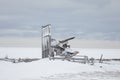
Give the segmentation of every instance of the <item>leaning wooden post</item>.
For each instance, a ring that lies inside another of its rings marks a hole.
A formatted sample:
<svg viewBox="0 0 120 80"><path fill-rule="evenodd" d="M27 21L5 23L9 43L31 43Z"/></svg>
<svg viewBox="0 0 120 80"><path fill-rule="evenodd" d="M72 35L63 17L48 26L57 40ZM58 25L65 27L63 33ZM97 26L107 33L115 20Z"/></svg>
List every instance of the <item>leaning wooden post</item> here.
<svg viewBox="0 0 120 80"><path fill-rule="evenodd" d="M103 59L101 58L103 58L103 54L101 54L101 56L99 60L99 63L103 63Z"/></svg>

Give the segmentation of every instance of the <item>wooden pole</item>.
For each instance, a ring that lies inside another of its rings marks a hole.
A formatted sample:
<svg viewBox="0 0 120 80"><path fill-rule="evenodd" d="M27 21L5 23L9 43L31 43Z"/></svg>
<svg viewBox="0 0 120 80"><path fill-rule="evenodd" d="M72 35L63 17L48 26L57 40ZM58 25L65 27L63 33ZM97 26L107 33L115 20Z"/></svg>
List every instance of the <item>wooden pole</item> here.
<svg viewBox="0 0 120 80"><path fill-rule="evenodd" d="M102 57L103 59L103 55L102 53L100 58L99 63L103 63Z"/></svg>

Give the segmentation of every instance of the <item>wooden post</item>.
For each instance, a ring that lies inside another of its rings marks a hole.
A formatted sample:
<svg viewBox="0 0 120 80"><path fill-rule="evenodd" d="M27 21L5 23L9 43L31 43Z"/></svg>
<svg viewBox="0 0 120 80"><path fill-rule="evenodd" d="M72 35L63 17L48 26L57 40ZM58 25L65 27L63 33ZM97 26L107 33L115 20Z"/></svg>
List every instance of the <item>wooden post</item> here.
<svg viewBox="0 0 120 80"><path fill-rule="evenodd" d="M102 57L103 59L103 55L102 53L100 58L99 63L103 63Z"/></svg>

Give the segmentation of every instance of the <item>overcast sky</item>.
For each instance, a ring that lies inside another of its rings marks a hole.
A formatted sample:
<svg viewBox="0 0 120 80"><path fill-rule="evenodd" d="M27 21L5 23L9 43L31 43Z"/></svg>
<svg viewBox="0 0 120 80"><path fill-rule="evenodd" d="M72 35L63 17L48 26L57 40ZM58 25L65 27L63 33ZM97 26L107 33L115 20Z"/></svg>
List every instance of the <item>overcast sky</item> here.
<svg viewBox="0 0 120 80"><path fill-rule="evenodd" d="M120 40L120 0L0 0L0 37L40 37L40 33L41 27L42 25L51 24L52 26L52 32L54 37L61 38L67 37L74 36L81 39L88 39L107 40Z"/></svg>

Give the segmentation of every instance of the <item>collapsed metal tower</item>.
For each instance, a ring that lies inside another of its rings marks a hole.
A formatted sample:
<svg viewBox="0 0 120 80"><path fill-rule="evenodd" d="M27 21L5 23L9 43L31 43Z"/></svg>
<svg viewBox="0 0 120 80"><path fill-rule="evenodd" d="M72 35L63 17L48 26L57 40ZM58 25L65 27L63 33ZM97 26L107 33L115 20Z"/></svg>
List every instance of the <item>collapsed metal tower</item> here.
<svg viewBox="0 0 120 80"><path fill-rule="evenodd" d="M62 55L62 52L65 51L66 48L71 46L69 44L68 46L68 41L73 39L76 37L71 37L60 41L56 41L56 39L53 39L51 36L51 26L49 23L48 25L42 26L42 32L41 30L42 34L41 36L42 38L41 37L42 41L41 39L42 43L41 41L42 47L42 58L46 58L49 57L49 58L54 56L55 54L58 55ZM76 54L76 53L77 52L73 53Z"/></svg>

